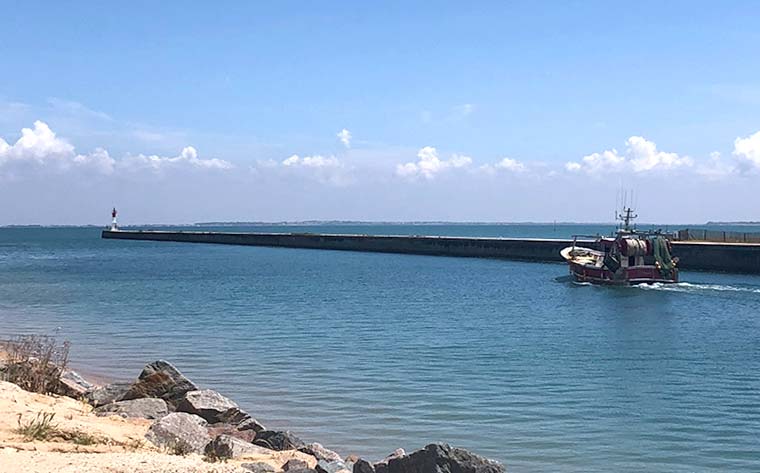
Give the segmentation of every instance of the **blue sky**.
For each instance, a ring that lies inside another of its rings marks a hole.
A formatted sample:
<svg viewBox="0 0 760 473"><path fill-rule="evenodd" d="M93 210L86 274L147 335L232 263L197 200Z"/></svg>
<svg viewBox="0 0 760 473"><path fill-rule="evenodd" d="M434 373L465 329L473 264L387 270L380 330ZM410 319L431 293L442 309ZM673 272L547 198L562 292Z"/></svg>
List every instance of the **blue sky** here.
<svg viewBox="0 0 760 473"><path fill-rule="evenodd" d="M285 2L182 3L176 2L130 2L119 5L6 2L0 38L0 199L16 204L0 209L0 223L99 223L104 210L118 204L127 221L338 219L387 220L610 220L620 185L637 189L641 214L660 222L760 218L751 196L760 177L760 35L758 2L641 2L611 6L608 2L328 2Z"/></svg>

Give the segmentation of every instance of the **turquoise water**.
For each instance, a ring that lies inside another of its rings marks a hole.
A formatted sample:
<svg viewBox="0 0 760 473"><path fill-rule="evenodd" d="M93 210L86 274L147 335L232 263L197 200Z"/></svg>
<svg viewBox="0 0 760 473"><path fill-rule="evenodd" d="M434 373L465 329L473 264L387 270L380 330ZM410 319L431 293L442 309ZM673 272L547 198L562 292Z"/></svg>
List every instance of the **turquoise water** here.
<svg viewBox="0 0 760 473"><path fill-rule="evenodd" d="M683 272L681 285L639 288L603 288L569 283L564 265L421 256L106 240L94 228L0 228L0 338L27 332L56 332L73 342L74 363L92 372L120 378L133 378L145 363L159 357L172 361L197 382L229 395L271 428L289 428L308 440L318 440L344 454L356 453L378 459L399 446L412 450L437 439L447 441L503 461L512 472L707 471L760 472L760 276ZM562 237L577 233L608 232L612 227L576 226L310 226L296 231Z"/></svg>

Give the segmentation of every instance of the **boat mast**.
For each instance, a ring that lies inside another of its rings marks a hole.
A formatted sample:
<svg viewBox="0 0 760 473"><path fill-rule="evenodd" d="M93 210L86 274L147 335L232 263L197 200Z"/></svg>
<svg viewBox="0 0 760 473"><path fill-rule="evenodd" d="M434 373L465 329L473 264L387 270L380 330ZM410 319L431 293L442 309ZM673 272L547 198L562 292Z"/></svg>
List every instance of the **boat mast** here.
<svg viewBox="0 0 760 473"><path fill-rule="evenodd" d="M624 207L622 213L616 213L616 219L617 219L623 222L623 226L622 230L629 232L632 231L631 223L634 219L638 217L638 215L633 213L633 209L629 207Z"/></svg>

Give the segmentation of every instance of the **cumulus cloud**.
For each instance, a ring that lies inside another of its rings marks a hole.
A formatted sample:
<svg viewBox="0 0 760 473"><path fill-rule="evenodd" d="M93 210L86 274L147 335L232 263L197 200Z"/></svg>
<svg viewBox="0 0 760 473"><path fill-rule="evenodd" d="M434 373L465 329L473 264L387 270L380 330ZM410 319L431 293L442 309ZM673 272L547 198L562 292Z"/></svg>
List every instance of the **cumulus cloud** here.
<svg viewBox="0 0 760 473"><path fill-rule="evenodd" d="M340 161L334 156L325 157L320 155L300 157L295 154L282 161L282 164L287 167L321 168L336 167L340 167L341 165Z"/></svg>
<svg viewBox="0 0 760 473"><path fill-rule="evenodd" d="M420 149L417 153L418 161L396 165L396 174L402 177L411 178L423 177L427 179L433 179L435 175L447 169L454 168L464 168L472 165L472 159L467 156L454 154L449 160L443 160L439 158L437 150L433 147L427 146Z"/></svg>
<svg viewBox="0 0 760 473"><path fill-rule="evenodd" d="M260 170L264 170L268 167L271 171L276 171L276 167L282 171L311 180L326 184L341 186L347 185L353 182L352 170L334 156L329 156L315 155L302 157L296 154L294 154L282 161L274 167L270 166L260 166Z"/></svg>
<svg viewBox="0 0 760 473"><path fill-rule="evenodd" d="M572 172L584 172L594 175L625 172L641 173L659 171L667 171L680 168L691 168L695 162L689 157L658 150L655 143L638 136L632 136L626 142L626 151L622 154L615 149L594 153L583 157L580 162L569 162L565 164L565 170Z"/></svg>
<svg viewBox="0 0 760 473"><path fill-rule="evenodd" d="M45 122L36 121L33 128L23 128L19 139L12 145L0 138L0 172L16 174L28 168L61 170L78 169L87 170L106 175L112 174L117 169L135 170L140 169L148 169L156 171L168 168L187 167L206 169L231 169L233 164L220 159L200 159L194 147L185 147L177 157L164 157L156 155L144 155L128 156L119 160L113 159L105 149L99 148L88 154L78 154L69 142L57 136Z"/></svg>
<svg viewBox="0 0 760 473"><path fill-rule="evenodd" d="M741 171L760 170L760 131L759 131L745 138L740 137L735 139L733 153L737 160Z"/></svg>
<svg viewBox="0 0 760 473"><path fill-rule="evenodd" d="M350 148L352 136L351 132L345 128L344 128L339 132L336 135L346 148Z"/></svg>
<svg viewBox="0 0 760 473"><path fill-rule="evenodd" d="M149 169L155 171L160 171L166 169L181 167L187 167L203 169L230 169L234 166L229 162L218 158L204 159L198 158L197 150L192 145L184 148L178 156L172 157L166 157L155 155L135 155L124 158L120 164L126 168L131 169Z"/></svg>
<svg viewBox="0 0 760 473"><path fill-rule="evenodd" d="M510 158L504 158L495 164L487 164L480 166L480 170L492 175L497 173L499 171L503 171L511 173L521 173L527 170L527 168L525 164L517 160Z"/></svg>
<svg viewBox="0 0 760 473"><path fill-rule="evenodd" d="M74 167L91 168L108 175L112 172L115 162L104 149L98 149L87 155L77 154L73 145L58 137L47 124L41 121L35 121L33 128L22 128L21 137L12 145L0 138L0 171L4 170L13 172L28 167L51 167L58 170L68 169Z"/></svg>

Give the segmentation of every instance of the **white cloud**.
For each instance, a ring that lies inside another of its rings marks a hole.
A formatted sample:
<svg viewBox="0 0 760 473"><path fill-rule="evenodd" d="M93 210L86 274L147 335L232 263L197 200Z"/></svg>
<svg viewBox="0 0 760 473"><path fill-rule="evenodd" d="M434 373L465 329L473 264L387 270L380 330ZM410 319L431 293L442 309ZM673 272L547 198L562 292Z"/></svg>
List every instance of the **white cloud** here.
<svg viewBox="0 0 760 473"><path fill-rule="evenodd" d="M185 147L177 157L148 156L144 155L128 156L120 160L113 159L105 149L99 148L88 154L78 154L69 142L57 136L45 122L36 121L33 128L22 129L20 138L12 146L0 137L0 171L8 171L14 175L27 168L66 170L75 168L89 170L106 175L111 174L117 169L150 169L156 171L171 167L191 167L205 169L231 169L233 164L220 159L200 159L194 147Z"/></svg>
<svg viewBox="0 0 760 473"><path fill-rule="evenodd" d="M23 167L35 166L40 167L52 167L58 170L68 169L73 167L88 168L107 174L113 171L114 161L105 150L99 149L92 153L87 155L76 154L74 146L57 136L45 122L35 120L33 128L22 128L21 136L12 146L0 137L0 170L8 170L12 173L17 172Z"/></svg>
<svg viewBox="0 0 760 473"><path fill-rule="evenodd" d="M230 162L216 158L206 159L198 158L197 150L193 146L184 147L179 156L171 157L166 157L155 155L145 155L141 154L126 157L119 164L128 169L149 169L155 171L160 171L165 169L181 167L188 167L202 169L221 169L219 170L231 169L233 166Z"/></svg>
<svg viewBox="0 0 760 473"><path fill-rule="evenodd" d="M103 174L109 174L113 173L116 162L104 148L97 148L94 152L84 155L78 155L74 157L73 161L78 165L91 168Z"/></svg>
<svg viewBox="0 0 760 473"><path fill-rule="evenodd" d="M569 162L565 164L565 170L572 172L585 172L593 175L597 175L630 171L636 173L667 171L680 168L691 168L695 162L689 157L658 150L655 143L638 136L632 136L626 142L626 151L623 155L614 149L588 155L583 157L580 162Z"/></svg>
<svg viewBox="0 0 760 473"><path fill-rule="evenodd" d="M584 171L590 174L600 174L610 172L618 172L624 170L626 163L626 158L618 154L617 150L613 149L599 153L595 153L583 157L581 162L569 162L564 166L567 170L575 172Z"/></svg>
<svg viewBox="0 0 760 473"><path fill-rule="evenodd" d="M451 168L463 168L472 165L472 159L467 156L454 154L449 160L441 160L438 156L438 151L433 147L427 146L420 149L417 154L418 160L419 161L396 165L396 174L402 177L411 178L415 178L421 176L427 179L433 179L435 175L444 170Z"/></svg>
<svg viewBox="0 0 760 473"><path fill-rule="evenodd" d="M689 157L657 150L655 143L638 136L633 136L628 139L627 143L634 171L641 172L655 170L668 170L683 167L689 167L693 165L693 160Z"/></svg>
<svg viewBox="0 0 760 473"><path fill-rule="evenodd" d="M760 170L760 131L759 131L745 138L740 137L735 139L733 153L738 161L740 169L743 171L754 170Z"/></svg>
<svg viewBox="0 0 760 473"><path fill-rule="evenodd" d="M0 162L14 160L30 160L40 162L53 159L60 159L74 154L74 147L64 140L57 137L47 124L41 121L36 121L33 128L23 128L21 132L22 136L12 146L0 138Z"/></svg>
<svg viewBox="0 0 760 473"><path fill-rule="evenodd" d="M295 154L282 161L282 164L287 167L321 168L334 167L340 167L341 165L340 161L334 156L325 157L320 155L300 157Z"/></svg>
<svg viewBox="0 0 760 473"><path fill-rule="evenodd" d="M350 148L352 136L351 132L345 128L344 128L339 132L336 135L346 148Z"/></svg>
<svg viewBox="0 0 760 473"><path fill-rule="evenodd" d="M501 170L512 173L521 173L527 170L526 165L519 161L511 158L504 158L495 164L487 164L480 166L479 170L487 173L492 175L496 173Z"/></svg>
<svg viewBox="0 0 760 473"><path fill-rule="evenodd" d="M495 165L498 168L516 172L520 172L525 170L526 168L524 164L514 159L509 158L505 158Z"/></svg>
<svg viewBox="0 0 760 473"><path fill-rule="evenodd" d="M302 157L295 154L281 161L279 168L283 170L287 170L295 175L299 175L308 179L315 180L322 183L340 186L348 185L354 181L351 170L344 165L344 163L334 156L324 156L320 155L306 156ZM262 170L268 166L262 166Z"/></svg>

